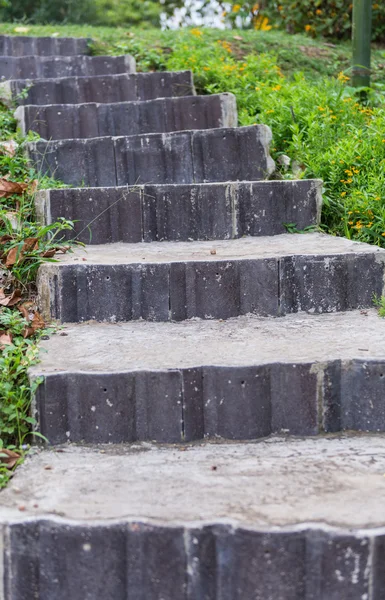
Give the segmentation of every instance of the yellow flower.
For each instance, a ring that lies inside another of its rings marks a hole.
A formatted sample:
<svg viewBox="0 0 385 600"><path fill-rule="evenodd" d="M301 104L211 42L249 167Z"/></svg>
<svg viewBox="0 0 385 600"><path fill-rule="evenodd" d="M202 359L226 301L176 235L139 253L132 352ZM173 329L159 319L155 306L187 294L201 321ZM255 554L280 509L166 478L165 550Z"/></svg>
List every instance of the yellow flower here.
<svg viewBox="0 0 385 600"><path fill-rule="evenodd" d="M273 90L271 91L279 91L282 87L282 86L278 84L279 85L277 85L271 89Z"/></svg>
<svg viewBox="0 0 385 600"><path fill-rule="evenodd" d="M338 75L337 78L339 81L344 82L349 81L350 78L347 76L341 71ZM346 99L343 101L348 101L352 99Z"/></svg>
<svg viewBox="0 0 385 600"><path fill-rule="evenodd" d="M385 236L385 232L384 232L380 235Z"/></svg>
<svg viewBox="0 0 385 600"><path fill-rule="evenodd" d="M255 87L256 92L257 91L260 91L260 87Z"/></svg>
<svg viewBox="0 0 385 600"><path fill-rule="evenodd" d="M318 110L322 112L322 111L326 111L324 110L326 109L320 106L316 107L318 108Z"/></svg>
<svg viewBox="0 0 385 600"><path fill-rule="evenodd" d="M239 4L235 4L232 9L232 12L236 13L240 11L241 7L241 5Z"/></svg>
<svg viewBox="0 0 385 600"><path fill-rule="evenodd" d="M314 29L313 28L311 25L307 24L304 28L306 32L310 32Z"/></svg>
<svg viewBox="0 0 385 600"><path fill-rule="evenodd" d="M19 33L26 33L30 31L30 28L28 27L23 26L19 26L14 28L14 32Z"/></svg>
<svg viewBox="0 0 385 600"><path fill-rule="evenodd" d="M201 37L203 34L204 33L197 28L195 28L190 31L191 34L197 37Z"/></svg>
<svg viewBox="0 0 385 600"><path fill-rule="evenodd" d="M320 9L317 9L316 12L317 15L322 15L323 13L324 12Z"/></svg>
<svg viewBox="0 0 385 600"><path fill-rule="evenodd" d="M211 69L208 67L203 67L203 70L208 71Z"/></svg>
<svg viewBox="0 0 385 600"><path fill-rule="evenodd" d="M347 192L345 191L341 193L341 197L344 197L345 196Z"/></svg>
<svg viewBox="0 0 385 600"><path fill-rule="evenodd" d="M268 110L267 109L266 114L269 114L274 113L274 109L270 109L272 110Z"/></svg>
<svg viewBox="0 0 385 600"><path fill-rule="evenodd" d="M258 11L260 7L259 8L259 3L256 3L252 8L252 12L256 12Z"/></svg>

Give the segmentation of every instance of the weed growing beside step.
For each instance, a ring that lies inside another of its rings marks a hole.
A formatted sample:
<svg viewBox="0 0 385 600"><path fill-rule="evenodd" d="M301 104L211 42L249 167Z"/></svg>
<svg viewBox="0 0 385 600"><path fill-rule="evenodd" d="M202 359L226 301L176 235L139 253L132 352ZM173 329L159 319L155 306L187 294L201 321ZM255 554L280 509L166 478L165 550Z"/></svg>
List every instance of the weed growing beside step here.
<svg viewBox="0 0 385 600"><path fill-rule="evenodd" d="M12 109L1 108L0 113L0 326L0 488L5 485L18 461L17 456L22 456L23 450L31 439L30 432L35 420L30 416L30 406L33 393L39 381L35 381L31 386L27 373L28 368L36 363L38 355L38 340L46 333L45 325L36 309L35 301L35 281L38 268L43 261L54 260L55 253L59 250L66 251L69 242L64 243L59 240L61 232L72 228L72 222L64 220L44 228L35 221L34 194L39 187L59 187L60 183L41 176L30 168L23 154L23 145L26 141L17 134Z"/></svg>

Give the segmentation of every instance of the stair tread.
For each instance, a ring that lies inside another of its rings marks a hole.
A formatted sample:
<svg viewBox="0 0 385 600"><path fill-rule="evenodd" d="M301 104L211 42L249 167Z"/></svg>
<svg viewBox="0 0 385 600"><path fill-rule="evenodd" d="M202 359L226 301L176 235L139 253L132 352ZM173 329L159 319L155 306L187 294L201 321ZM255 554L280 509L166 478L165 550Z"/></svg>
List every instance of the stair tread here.
<svg viewBox="0 0 385 600"><path fill-rule="evenodd" d="M231 240L178 242L156 242L132 244L122 243L88 246L84 249L75 249L73 253L68 253L63 256L58 256L58 263L43 264L43 269L55 270L64 265L92 265L148 263L191 262L197 261L212 262L231 260L255 260L288 256L318 255L322 256L348 254L373 254L378 256L379 260L385 260L385 250L365 243L355 242L346 239L315 232L303 234L282 234L274 236L248 237Z"/></svg>
<svg viewBox="0 0 385 600"><path fill-rule="evenodd" d="M301 313L278 318L260 317L248 315L222 321L214 320L188 320L177 323L140 321L112 324L92 322L65 326L63 331L66 335L52 335L49 340L41 342L40 362L29 370L31 375L37 375L64 372L114 373L137 370L158 370L183 369L204 366L238 367L276 363L313 363L338 360L348 361L353 359L385 361L385 347L383 342L385 333L385 320L380 318L375 308L362 311L354 311L316 315Z"/></svg>
<svg viewBox="0 0 385 600"><path fill-rule="evenodd" d="M205 443L197 445L159 447L153 444L83 447L66 445L59 453L51 450L35 451L18 471L9 486L1 495L1 522L61 517L68 521L107 525L109 521L134 522L143 521L169 526L211 523L226 523L251 528L271 529L305 524L318 528L324 524L343 528L356 529L382 527L385 496L384 474L385 470L385 438L369 435L345 435L338 438L288 439L272 438L256 443Z"/></svg>

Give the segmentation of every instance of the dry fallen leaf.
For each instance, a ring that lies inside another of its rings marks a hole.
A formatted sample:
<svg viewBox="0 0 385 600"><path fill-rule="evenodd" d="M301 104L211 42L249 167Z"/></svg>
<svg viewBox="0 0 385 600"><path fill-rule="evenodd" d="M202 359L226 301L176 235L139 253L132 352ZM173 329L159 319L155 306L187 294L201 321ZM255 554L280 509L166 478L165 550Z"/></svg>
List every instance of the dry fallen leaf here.
<svg viewBox="0 0 385 600"><path fill-rule="evenodd" d="M21 298L21 291L17 289L12 292L11 294L7 295L4 293L4 289L0 287L0 305L3 306L13 306L19 302Z"/></svg>
<svg viewBox="0 0 385 600"><path fill-rule="evenodd" d="M4 177L0 179L0 198L5 198L11 196L15 194L19 195L23 194L28 187L29 183L22 183L14 182L10 181Z"/></svg>
<svg viewBox="0 0 385 600"><path fill-rule="evenodd" d="M4 449L0 449L0 463L4 464L8 467L7 468L11 469L15 466L21 455L16 452L10 450Z"/></svg>
<svg viewBox="0 0 385 600"><path fill-rule="evenodd" d="M8 268L11 267L17 263L21 263L23 260L26 253L34 251L38 248L38 238L32 237L24 239L23 245L20 250L20 245L15 246L9 250L6 256L5 266Z"/></svg>
<svg viewBox="0 0 385 600"><path fill-rule="evenodd" d="M4 350L5 348L5 346L13 344L12 343L12 335L5 332L1 333L0 334L0 350Z"/></svg>
<svg viewBox="0 0 385 600"><path fill-rule="evenodd" d="M0 142L0 153L9 156L14 156L18 147L18 143L13 140L8 141Z"/></svg>

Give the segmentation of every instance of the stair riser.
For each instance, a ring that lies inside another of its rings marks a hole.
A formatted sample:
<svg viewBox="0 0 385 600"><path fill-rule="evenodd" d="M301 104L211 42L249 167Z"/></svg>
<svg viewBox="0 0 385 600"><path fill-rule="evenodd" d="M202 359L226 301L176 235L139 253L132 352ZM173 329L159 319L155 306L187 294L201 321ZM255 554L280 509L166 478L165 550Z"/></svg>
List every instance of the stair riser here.
<svg viewBox="0 0 385 600"><path fill-rule="evenodd" d="M91 102L108 103L143 100L165 97L176 97L194 94L194 89L191 71L176 73L149 73L113 75L107 75L95 77L75 77L44 80L34 80L28 79L0 82L0 98L3 103L10 105L15 101L21 105L80 104ZM28 94L20 96L27 88Z"/></svg>
<svg viewBox="0 0 385 600"><path fill-rule="evenodd" d="M385 558L384 530L372 530L367 533L314 527L277 530L272 532L221 524L184 527L157 526L148 523L134 522L126 524L114 523L101 526L46 520L13 523L5 527L5 600L18 600L35 597L41 600L83 600L87 597L108 600L233 600L259 599L290 600L360 600L364 598L383 599L385 584L383 565Z"/></svg>
<svg viewBox="0 0 385 600"><path fill-rule="evenodd" d="M101 187L144 184L178 184L246 180L250 181L266 179L274 169L274 163L269 155L270 129L263 125L250 127L191 131L137 136L96 138L87 140L68 140L30 143L25 146L31 162L39 172L48 174L72 186L83 186Z"/></svg>
<svg viewBox="0 0 385 600"><path fill-rule="evenodd" d="M221 95L160 99L146 102L128 103L72 105L56 105L40 107L33 106L19 107L15 114L21 131L25 136L28 131L34 131L47 140L73 139L157 133L196 129L208 129L220 127L237 127L237 111L235 98L231 93Z"/></svg>
<svg viewBox="0 0 385 600"><path fill-rule="evenodd" d="M93 57L87 56L55 57L23 56L25 57L4 57L0 56L0 76L4 79L44 79L48 78L93 76L126 73L134 73L136 69L135 59L127 55L118 57L104 56L97 56Z"/></svg>
<svg viewBox="0 0 385 600"><path fill-rule="evenodd" d="M49 374L38 388L35 399L35 407L41 433L53 444L69 442L100 443L119 443L141 441L155 441L163 443L177 443L219 437L232 440L253 440L276 433L305 436L344 431L385 432L385 410L383 402L385 391L385 361L367 361L357 359L349 361L332 360L323 364L277 363L243 367L220 367L210 366L162 371L141 371L117 373L71 373Z"/></svg>
<svg viewBox="0 0 385 600"><path fill-rule="evenodd" d="M17 57L28 56L71 56L85 54L89 54L89 40L80 38L71 38L36 37L14 36L0 36L0 55Z"/></svg>
<svg viewBox="0 0 385 600"><path fill-rule="evenodd" d="M68 232L67 239L75 237L86 244L100 244L116 242L134 243L138 242L234 239L246 235L257 236L274 235L285 233L284 223L295 223L298 229L319 224L322 199L322 182L317 180L246 182L222 184L203 184L180 186L138 186L131 188L55 189L40 192L36 198L36 210L41 224L51 224L61 217L76 221L73 231Z"/></svg>
<svg viewBox="0 0 385 600"><path fill-rule="evenodd" d="M39 270L38 285L41 308L47 319L51 317L64 322L78 322L92 320L113 322L140 319L159 321L180 321L194 317L224 319L250 313L269 316L276 316L303 311L320 313L350 310L373 306L373 294L380 296L383 291L384 266L372 253L325 256L291 256L250 260L235 259L143 264L144 263L89 265L84 261L76 264L46 265Z"/></svg>

